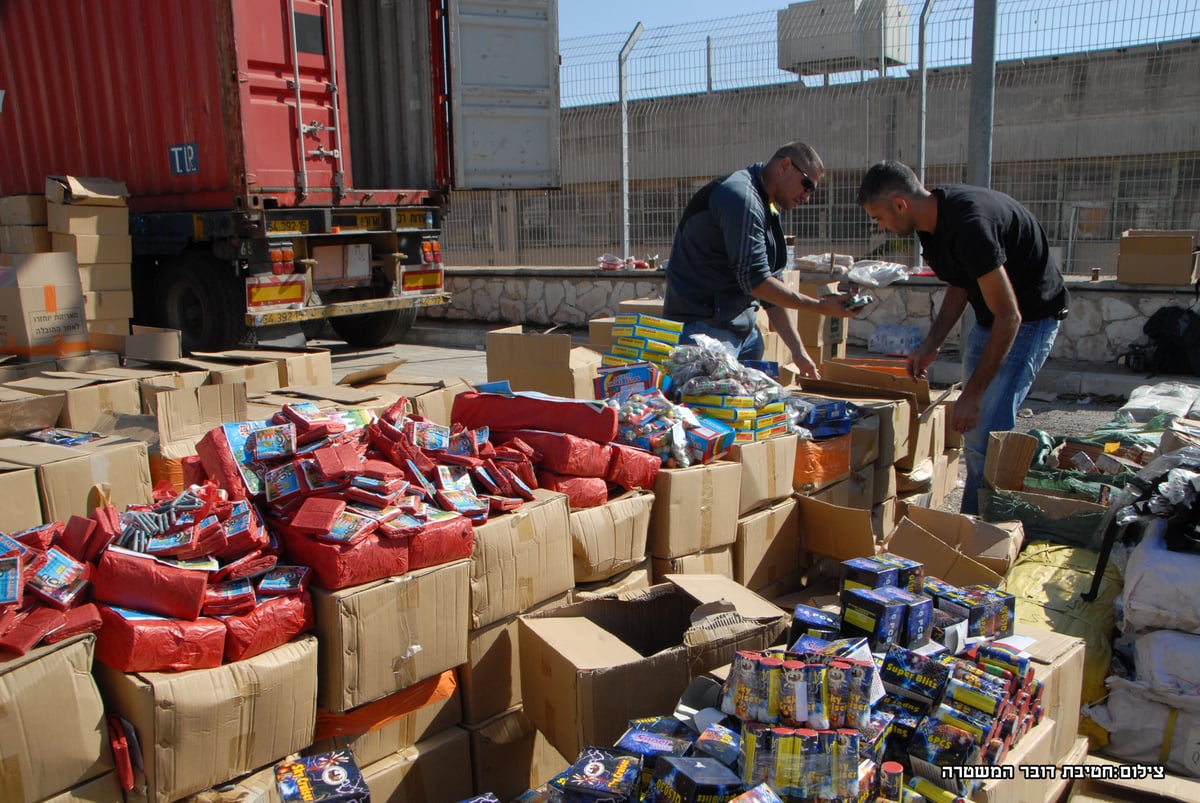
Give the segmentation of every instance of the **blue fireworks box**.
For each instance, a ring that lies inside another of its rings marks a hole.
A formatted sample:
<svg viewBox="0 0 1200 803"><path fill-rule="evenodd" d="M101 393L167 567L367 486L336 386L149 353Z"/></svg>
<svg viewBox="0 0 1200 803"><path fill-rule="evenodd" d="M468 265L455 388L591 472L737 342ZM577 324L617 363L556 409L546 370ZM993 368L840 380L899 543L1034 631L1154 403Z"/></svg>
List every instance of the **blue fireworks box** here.
<svg viewBox="0 0 1200 803"><path fill-rule="evenodd" d="M339 750L280 762L275 765L276 785L283 803L370 803L370 791L351 753L347 750Z"/></svg>
<svg viewBox="0 0 1200 803"><path fill-rule="evenodd" d="M848 588L841 593L842 614L842 635L846 637L865 637L873 652L885 649L899 638L906 608L904 603L886 596L878 589Z"/></svg>
<svg viewBox="0 0 1200 803"><path fill-rule="evenodd" d="M797 604L794 609L787 642L791 646L802 636L807 635L826 640L833 640L838 638L841 623L838 615L827 611L802 604Z"/></svg>
<svg viewBox="0 0 1200 803"><path fill-rule="evenodd" d="M744 788L741 778L728 767L715 758L698 757L688 758L663 757L658 760L649 794L647 798L648 803L726 803L741 794Z"/></svg>

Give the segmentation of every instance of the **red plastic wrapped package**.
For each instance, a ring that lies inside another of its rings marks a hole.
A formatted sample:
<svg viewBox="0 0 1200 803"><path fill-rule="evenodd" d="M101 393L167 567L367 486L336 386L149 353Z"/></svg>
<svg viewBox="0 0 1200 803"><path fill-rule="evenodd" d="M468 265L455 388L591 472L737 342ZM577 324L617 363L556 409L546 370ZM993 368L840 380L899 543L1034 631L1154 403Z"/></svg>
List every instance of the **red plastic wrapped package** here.
<svg viewBox="0 0 1200 803"><path fill-rule="evenodd" d="M218 667L222 662L226 632L226 625L219 620L205 617L190 621L170 619L102 605L99 609L103 624L97 635L96 660L121 672L162 671L177 671Z"/></svg>
<svg viewBox="0 0 1200 803"><path fill-rule="evenodd" d="M11 652L22 656L35 646L49 633L59 628L65 620L65 614L61 611L39 605L28 610L18 613L14 622L0 637L0 650Z"/></svg>
<svg viewBox="0 0 1200 803"><path fill-rule="evenodd" d="M97 526L97 521L77 515L72 515L65 525L63 533L59 541L59 547L66 553L79 560L87 560L89 542Z"/></svg>
<svg viewBox="0 0 1200 803"><path fill-rule="evenodd" d="M556 430L602 443L609 443L615 439L618 426L616 409L599 403L553 397L547 398L468 391L457 395L452 404L451 421L473 429L486 426L493 430L506 431L544 427L547 421L552 421Z"/></svg>
<svg viewBox="0 0 1200 803"><path fill-rule="evenodd" d="M470 557L473 553L474 539L473 526L470 520L460 514L449 514L439 518L433 518L421 526L406 531L409 548L409 570L424 568Z"/></svg>
<svg viewBox="0 0 1200 803"><path fill-rule="evenodd" d="M409 547L407 538L380 538L374 535L369 535L350 544L323 541L312 536L296 532L282 525L276 528L283 542L290 562L310 566L315 576L314 582L318 587L328 590L335 590L392 576L402 575L409 570Z"/></svg>
<svg viewBox="0 0 1200 803"><path fill-rule="evenodd" d="M558 474L587 477L603 477L607 475L612 457L610 445L564 433L529 430L522 430L514 432L501 432L492 434L501 444L517 437L541 452L540 467Z"/></svg>
<svg viewBox="0 0 1200 803"><path fill-rule="evenodd" d="M641 449L623 444L613 443L612 448L612 458L605 478L611 483L619 485L628 490L636 488L653 490L662 462L660 458Z"/></svg>
<svg viewBox="0 0 1200 803"><path fill-rule="evenodd" d="M51 523L37 526L26 530L11 534L11 537L25 545L44 552L57 543L64 530L65 525L61 522L56 521Z"/></svg>
<svg viewBox="0 0 1200 803"><path fill-rule="evenodd" d="M267 572L275 566L278 560L277 556L273 554L267 554L260 551L254 551L222 566L218 571L212 573L210 579L214 584L238 579L252 577Z"/></svg>
<svg viewBox="0 0 1200 803"><path fill-rule="evenodd" d="M87 603L66 611L63 625L50 632L44 637L44 643L52 644L83 633L94 632L100 629L102 622L98 608L94 603Z"/></svg>
<svg viewBox="0 0 1200 803"><path fill-rule="evenodd" d="M608 501L608 484L603 478L593 477L576 477L557 474L546 470L538 470L537 475L540 487L566 494L571 508L586 508L600 506Z"/></svg>
<svg viewBox="0 0 1200 803"><path fill-rule="evenodd" d="M110 547L103 554L92 577L94 599L98 602L192 621L199 616L204 603L208 580L208 572L183 569L158 561L149 556L116 547Z"/></svg>
<svg viewBox="0 0 1200 803"><path fill-rule="evenodd" d="M237 500L246 499L247 490L238 465L223 427L215 427L203 436L196 446L197 453L208 476L216 482L218 486L226 491L230 499Z"/></svg>
<svg viewBox="0 0 1200 803"><path fill-rule="evenodd" d="M227 628L224 657L226 661L233 662L253 657L283 644L315 626L310 595L305 592L301 594L268 598L246 614L227 617L224 621Z"/></svg>

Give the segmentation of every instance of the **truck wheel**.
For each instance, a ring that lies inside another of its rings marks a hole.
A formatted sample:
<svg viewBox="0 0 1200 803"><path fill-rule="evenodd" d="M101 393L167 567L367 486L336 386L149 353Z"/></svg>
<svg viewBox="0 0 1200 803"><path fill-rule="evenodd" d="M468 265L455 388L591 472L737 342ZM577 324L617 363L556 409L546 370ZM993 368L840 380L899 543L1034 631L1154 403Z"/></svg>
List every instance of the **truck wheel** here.
<svg viewBox="0 0 1200 803"><path fill-rule="evenodd" d="M361 348L393 344L400 342L410 329L416 317L417 308L412 307L367 314L335 317L329 319L330 324L336 334L350 345Z"/></svg>
<svg viewBox="0 0 1200 803"><path fill-rule="evenodd" d="M192 254L165 266L156 283L156 296L161 315L167 327L179 329L182 334L182 347L185 352L227 349L239 343L247 333L244 320L245 302L237 282L225 274L226 266L218 260L206 254Z"/></svg>

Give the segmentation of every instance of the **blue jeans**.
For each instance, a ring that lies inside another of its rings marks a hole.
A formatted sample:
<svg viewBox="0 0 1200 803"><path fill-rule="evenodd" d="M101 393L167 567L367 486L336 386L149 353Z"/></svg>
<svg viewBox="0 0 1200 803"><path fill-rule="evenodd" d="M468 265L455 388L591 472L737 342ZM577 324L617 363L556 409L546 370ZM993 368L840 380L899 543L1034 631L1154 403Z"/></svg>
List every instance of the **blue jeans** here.
<svg viewBox="0 0 1200 803"><path fill-rule="evenodd" d="M752 360L761 360L764 352L764 341L757 327L744 337L704 321L692 321L684 324L680 338L681 344L694 343L692 336L698 334L707 335L722 342L736 356L739 361Z"/></svg>
<svg viewBox="0 0 1200 803"><path fill-rule="evenodd" d="M981 485L990 433L994 431L1009 431L1015 426L1017 411L1025 399L1036 377L1049 355L1061 322L1051 317L1045 320L1022 323L1007 356L985 391L981 403L980 414L976 427L964 435L967 476L962 496L961 513L975 514L979 512L978 492ZM981 360L990 329L976 324L965 340L964 381L969 377Z"/></svg>

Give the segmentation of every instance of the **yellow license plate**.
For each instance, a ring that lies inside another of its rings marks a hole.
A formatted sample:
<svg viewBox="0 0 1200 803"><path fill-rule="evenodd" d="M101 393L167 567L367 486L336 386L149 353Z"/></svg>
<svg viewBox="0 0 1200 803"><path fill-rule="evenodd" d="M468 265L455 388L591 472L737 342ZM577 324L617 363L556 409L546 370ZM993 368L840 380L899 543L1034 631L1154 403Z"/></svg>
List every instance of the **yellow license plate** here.
<svg viewBox="0 0 1200 803"><path fill-rule="evenodd" d="M274 219L268 221L267 230L272 233L306 233L310 231L309 220L280 220Z"/></svg>

